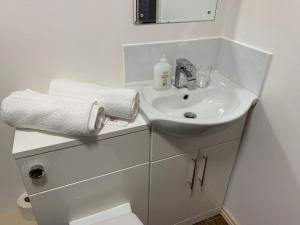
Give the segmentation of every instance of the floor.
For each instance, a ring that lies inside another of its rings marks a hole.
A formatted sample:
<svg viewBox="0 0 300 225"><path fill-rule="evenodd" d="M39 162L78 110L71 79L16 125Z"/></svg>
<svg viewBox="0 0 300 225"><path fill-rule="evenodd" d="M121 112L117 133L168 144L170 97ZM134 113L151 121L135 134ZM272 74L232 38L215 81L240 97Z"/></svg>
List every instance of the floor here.
<svg viewBox="0 0 300 225"><path fill-rule="evenodd" d="M1 214L0 217L0 225L37 225L37 224L31 216L30 214L29 216L25 214L25 217L27 217L27 219L24 219L24 217L20 211L18 210L14 210L16 211L12 211L5 213Z"/></svg>
<svg viewBox="0 0 300 225"><path fill-rule="evenodd" d="M213 217L199 223L195 224L196 225L228 225L228 224L223 218L221 215L216 215L218 216Z"/></svg>
<svg viewBox="0 0 300 225"><path fill-rule="evenodd" d="M3 214L0 215L0 224L3 225L37 225L37 223L33 220L35 219L30 218L30 220L25 220L19 210L15 210L17 211L13 211ZM222 216L218 215L218 216L213 217L202 222L195 224L196 225L228 225L224 219L223 220Z"/></svg>

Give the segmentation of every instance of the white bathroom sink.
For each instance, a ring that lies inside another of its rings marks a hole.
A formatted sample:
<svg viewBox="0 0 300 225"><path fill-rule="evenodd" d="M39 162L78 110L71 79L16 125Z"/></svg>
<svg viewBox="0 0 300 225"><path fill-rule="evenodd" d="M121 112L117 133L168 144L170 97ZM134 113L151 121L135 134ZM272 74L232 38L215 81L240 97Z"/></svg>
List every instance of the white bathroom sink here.
<svg viewBox="0 0 300 225"><path fill-rule="evenodd" d="M148 121L154 126L174 134L182 134L194 132L200 132L209 128L226 126L245 115L253 104L255 104L257 100L257 96L245 89L235 84L221 75L215 72L212 77L212 80L210 84L207 88L198 88L191 90L185 89L187 88L179 89L173 87L170 89L162 91L157 91L151 86L141 88L140 92L141 96L141 104L140 104L142 112Z"/></svg>

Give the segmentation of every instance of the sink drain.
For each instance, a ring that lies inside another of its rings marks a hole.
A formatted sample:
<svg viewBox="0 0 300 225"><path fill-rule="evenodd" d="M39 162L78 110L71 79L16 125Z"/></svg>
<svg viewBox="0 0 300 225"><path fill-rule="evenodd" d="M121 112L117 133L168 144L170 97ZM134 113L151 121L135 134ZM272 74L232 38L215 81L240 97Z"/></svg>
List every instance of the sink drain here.
<svg viewBox="0 0 300 225"><path fill-rule="evenodd" d="M195 113L191 112L187 112L185 113L184 114L185 119L186 118L193 119L197 118L197 115Z"/></svg>

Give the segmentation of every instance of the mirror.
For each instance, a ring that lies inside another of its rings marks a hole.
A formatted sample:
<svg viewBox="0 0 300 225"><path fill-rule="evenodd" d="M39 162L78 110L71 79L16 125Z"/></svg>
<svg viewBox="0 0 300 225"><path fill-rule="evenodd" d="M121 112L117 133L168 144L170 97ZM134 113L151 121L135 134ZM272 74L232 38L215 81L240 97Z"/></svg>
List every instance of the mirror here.
<svg viewBox="0 0 300 225"><path fill-rule="evenodd" d="M151 24L170 23L181 22L204 21L211 21L215 19L217 4L218 0L134 0L135 12L135 23L139 25L142 24Z"/></svg>

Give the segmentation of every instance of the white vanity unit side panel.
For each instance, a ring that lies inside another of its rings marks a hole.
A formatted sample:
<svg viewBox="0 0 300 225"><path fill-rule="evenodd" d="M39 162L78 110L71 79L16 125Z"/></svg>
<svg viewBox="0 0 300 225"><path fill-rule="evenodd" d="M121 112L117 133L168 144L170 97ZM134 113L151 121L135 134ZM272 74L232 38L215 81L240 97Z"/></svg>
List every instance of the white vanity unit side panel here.
<svg viewBox="0 0 300 225"><path fill-rule="evenodd" d="M153 131L151 135L151 162L155 161L173 156L191 152L206 147L227 142L232 140L241 138L243 130L247 115L244 115L243 117L234 122L230 124L226 127L219 130L208 130L204 132L197 134L193 136L174 136L165 133L159 130L153 128Z"/></svg>
<svg viewBox="0 0 300 225"><path fill-rule="evenodd" d="M69 184L122 169L144 163L149 162L150 142L149 130L145 130L138 132L129 134L90 143L47 153L35 155L17 160L17 164L20 170L26 189L29 194L32 194ZM36 165L42 165L46 174L44 177L35 180L29 177L29 170Z"/></svg>
<svg viewBox="0 0 300 225"><path fill-rule="evenodd" d="M15 133L14 141L12 150L13 158L17 159L48 152L64 148L72 147L78 145L86 143L93 142L110 138L131 133L148 129L147 124L141 115L139 114L136 119L130 122L127 126L105 125L98 135L89 137L77 137L65 136L56 134L33 130L25 129L21 130L17 129Z"/></svg>
<svg viewBox="0 0 300 225"><path fill-rule="evenodd" d="M149 163L147 163L142 165L133 167L98 177L85 181L55 189L53 190L30 196L35 216L39 225L68 225L69 221L71 221L97 213L117 206L125 203L130 202L133 211L145 225L147 224L148 212L148 194L149 172Z"/></svg>

